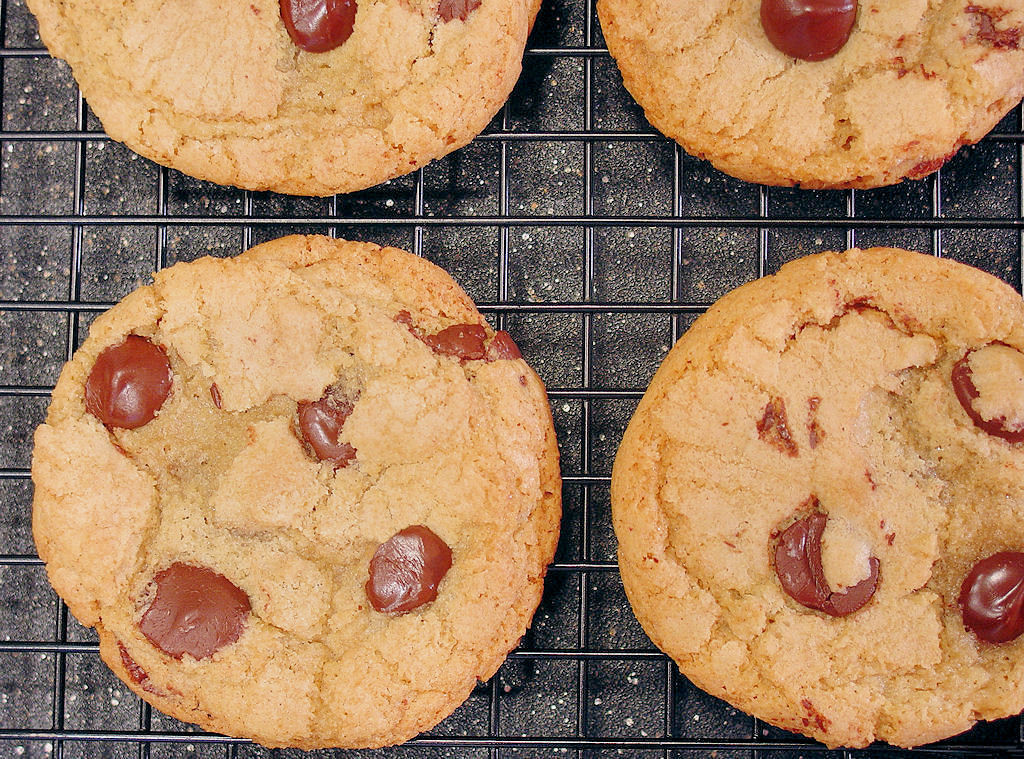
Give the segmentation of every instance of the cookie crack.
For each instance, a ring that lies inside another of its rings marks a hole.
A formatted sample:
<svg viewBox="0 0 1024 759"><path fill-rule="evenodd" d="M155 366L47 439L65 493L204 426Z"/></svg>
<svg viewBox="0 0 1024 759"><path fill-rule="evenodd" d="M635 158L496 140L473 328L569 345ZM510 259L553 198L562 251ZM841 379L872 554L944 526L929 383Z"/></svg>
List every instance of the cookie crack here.
<svg viewBox="0 0 1024 759"><path fill-rule="evenodd" d="M950 102L950 111L960 114L970 110L968 92L975 81L980 78L975 66L960 66L952 59L950 44L941 38L953 25L954 16L971 13L958 2L945 2L936 7L928 6L915 29L894 39L884 35L860 30L859 33L874 36L882 46L895 48L896 54L890 58L859 66L833 81L830 86L832 93L825 102L826 110L833 118L833 130L838 139L844 138L843 145L847 150L860 139L861 134L842 107L845 98L858 82L873 74L895 71L898 78L911 77L925 81L937 81L943 85ZM974 139L969 133L972 122L961 128L960 139L951 151ZM972 33L958 37L963 49L970 49L978 34ZM989 53L983 53L980 58L988 57Z"/></svg>

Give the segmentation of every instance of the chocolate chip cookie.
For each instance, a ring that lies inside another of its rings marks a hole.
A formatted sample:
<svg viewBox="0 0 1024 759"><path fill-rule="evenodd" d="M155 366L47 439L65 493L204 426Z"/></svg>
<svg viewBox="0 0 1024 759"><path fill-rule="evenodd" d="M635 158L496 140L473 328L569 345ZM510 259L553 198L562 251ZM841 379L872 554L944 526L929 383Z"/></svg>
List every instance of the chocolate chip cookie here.
<svg viewBox="0 0 1024 759"><path fill-rule="evenodd" d="M876 739L910 747L965 731L977 721L1017 714L1024 706L1024 319L1024 303L1018 293L990 275L956 262L889 248L811 255L729 293L700 317L667 356L644 396L625 434L614 465L611 496L622 578L635 613L649 635L697 686L774 725L804 733L832 746L861 747Z"/></svg>
<svg viewBox="0 0 1024 759"><path fill-rule="evenodd" d="M430 263L399 250L327 238L292 236L258 246L234 259L204 259L167 268L98 319L58 380L46 421L36 432L32 474L35 490L33 532L51 582L80 622L97 629L103 660L142 698L177 718L270 746L365 747L402 742L441 720L463 701L477 682L491 676L524 632L537 605L559 531L560 483L556 444L544 388L507 332L493 330L451 278Z"/></svg>
<svg viewBox="0 0 1024 759"><path fill-rule="evenodd" d="M621 71L627 89L644 109L651 124L695 155L739 179L774 185L797 185L808 188L870 188L925 176L942 166L963 145L979 141L1024 95L1024 5L1020 2L979 3L963 0L926 3L915 0L814 0L798 3L776 0L666 2L662 0L599 0L597 6L605 39Z"/></svg>
<svg viewBox="0 0 1024 759"><path fill-rule="evenodd" d="M527 33L540 4L538 0L261 0L227 5L209 0L99 0L30 0L29 6L39 21L40 35L52 54L69 62L82 91L109 135L146 157L199 178L250 189L318 196L359 190L412 171L466 144L487 125L509 94L519 74Z"/></svg>

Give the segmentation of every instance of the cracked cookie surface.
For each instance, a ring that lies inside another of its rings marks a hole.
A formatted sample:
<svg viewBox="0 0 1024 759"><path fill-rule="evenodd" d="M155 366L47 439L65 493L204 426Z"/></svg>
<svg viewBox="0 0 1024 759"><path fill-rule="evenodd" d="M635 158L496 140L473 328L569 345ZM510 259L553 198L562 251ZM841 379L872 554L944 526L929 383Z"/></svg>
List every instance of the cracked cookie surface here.
<svg viewBox="0 0 1024 759"><path fill-rule="evenodd" d="M410 172L468 143L485 127L507 97L519 75L525 42L540 0L482 0L477 7L468 2L455 11L436 0L366 0L359 3L351 36L335 49L314 53L301 50L289 37L277 0L261 0L227 5L209 0L128 0L30 0L42 38L53 55L69 62L85 97L109 135L148 158L201 179L253 189L304 195L325 195L362 189Z"/></svg>
<svg viewBox="0 0 1024 759"><path fill-rule="evenodd" d="M962 584L980 559L1024 550L1024 447L980 426L966 411L951 378L956 365L972 355L979 408L1005 425L1019 426L1024 378L1024 306L1019 295L996 278L961 264L893 248L810 255L723 297L677 342L654 378L623 438L614 466L611 495L623 583L638 619L652 639L694 684L765 721L837 745L860 747L876 739L907 747L933 741L967 730L977 721L1017 714L1024 704L1024 637L997 644L982 641L965 623L960 604Z"/></svg>
<svg viewBox="0 0 1024 759"><path fill-rule="evenodd" d="M98 629L102 659L142 698L177 718L272 746L376 746L401 742L443 719L497 669L524 632L539 601L560 526L560 486L557 449L544 387L505 333L491 330L468 297L439 268L401 250L297 235L267 243L230 260L205 259L168 268L98 319L58 381L46 421L35 433L33 532L52 584L81 623ZM123 361L120 373L106 370L129 343L157 345L171 376L169 392L134 392L154 384ZM103 409L112 398L157 409L134 429L101 420L86 404L85 395L99 383ZM316 434L348 448L345 457L323 455ZM384 608L376 598L398 589L401 605Z"/></svg>
<svg viewBox="0 0 1024 759"><path fill-rule="evenodd" d="M833 57L813 62L789 57L772 46L759 21L759 0L692 2L665 0L598 0L598 10L604 35L630 93L642 105L651 124L696 156L710 161L720 170L747 181L812 188L869 188L919 178L936 170L963 145L979 141L1024 95L1024 2L973 3L966 0L862 0L849 40Z"/></svg>

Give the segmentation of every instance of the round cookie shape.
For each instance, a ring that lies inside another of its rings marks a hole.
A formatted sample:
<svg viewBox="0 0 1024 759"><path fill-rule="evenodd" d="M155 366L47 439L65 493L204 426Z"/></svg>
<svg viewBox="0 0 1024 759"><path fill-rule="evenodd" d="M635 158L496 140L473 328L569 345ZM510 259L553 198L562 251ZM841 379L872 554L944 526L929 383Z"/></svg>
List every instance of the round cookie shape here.
<svg viewBox="0 0 1024 759"><path fill-rule="evenodd" d="M810 255L727 294L695 321L662 362L627 429L612 469L611 500L623 584L636 616L650 637L694 684L767 722L837 746L862 747L877 739L908 748L966 731L977 721L1016 715L1024 706L1023 580L1024 573L1024 445L973 419L959 399L953 376L966 355L978 356L996 344L1002 352L972 363L989 407L1004 415L1019 395L1013 352L1024 348L1024 303L1015 291L991 275L952 261L893 248Z"/></svg>
<svg viewBox="0 0 1024 759"><path fill-rule="evenodd" d="M143 156L197 178L248 189L321 196L356 191L411 172L467 144L484 129L507 98L519 76L526 39L540 0L256 0L230 7L210 0L131 0L127 1L31 0L30 8L39 22L40 36L53 56L67 60L83 93L109 135Z"/></svg>
<svg viewBox="0 0 1024 759"><path fill-rule="evenodd" d="M968 0L946 0L931 4L916 0L792 3L782 0L686 0L682 4L658 0L599 0L597 8L606 42L621 71L626 88L640 104L651 124L694 156L708 160L721 171L753 183L810 188L871 188L924 177L941 167L961 146L979 141L1024 97L1024 6L1020 3L975 3ZM835 17L809 14L806 23L828 26L829 44L820 47L794 33L799 21L786 22L775 17L816 5L841 8ZM851 5L857 14L845 43L841 44L841 21ZM767 13L768 33L761 19Z"/></svg>
<svg viewBox="0 0 1024 759"><path fill-rule="evenodd" d="M274 747L374 747L402 742L442 720L498 668L526 630L542 592L546 567L553 557L560 521L560 480L556 441L544 387L506 332L494 332L456 282L435 266L402 250L319 237L291 236L260 245L233 259L205 258L165 269L94 322L88 338L60 374L45 423L35 431L33 533L52 584L81 623L97 629L102 659L141 697L177 719ZM133 429L107 425L87 409L86 387L95 364L128 337L159 349L170 365L171 388L157 414ZM445 335L477 335L469 355Z"/></svg>

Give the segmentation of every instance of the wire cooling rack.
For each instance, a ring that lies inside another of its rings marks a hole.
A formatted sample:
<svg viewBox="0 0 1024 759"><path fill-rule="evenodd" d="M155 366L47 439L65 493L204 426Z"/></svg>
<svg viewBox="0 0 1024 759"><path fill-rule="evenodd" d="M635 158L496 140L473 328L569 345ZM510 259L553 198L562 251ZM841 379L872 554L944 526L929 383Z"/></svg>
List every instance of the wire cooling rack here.
<svg viewBox="0 0 1024 759"><path fill-rule="evenodd" d="M77 624L50 589L31 540L31 438L62 364L84 337L90 320L162 267L204 255L235 255L254 243L293 231L316 232L400 246L441 264L462 284L495 324L510 330L548 385L562 449L565 513L562 539L534 625L499 673L440 726L403 747L375 752L318 752L317 756L482 757L704 757L744 758L898 756L905 753L881 746L859 751L835 751L759 722L696 690L645 637L629 610L616 569L609 509L609 473L620 435L656 366L692 319L723 293L800 255L858 245L895 245L955 258L987 270L1021 289L1024 226L1022 113L1018 107L985 139L926 180L873 191L815 192L760 187L731 179L688 156L653 130L624 90L587 0L546 0L526 54L523 78L504 110L473 144L410 176L361 193L326 199L291 198L219 187L155 166L108 139L78 93L67 67L48 58L22 0L0 3L0 153L0 757L293 757L301 751L275 751L201 732L149 709L99 662L95 637ZM1024 756L1021 720L1017 717L985 725L914 755Z"/></svg>

